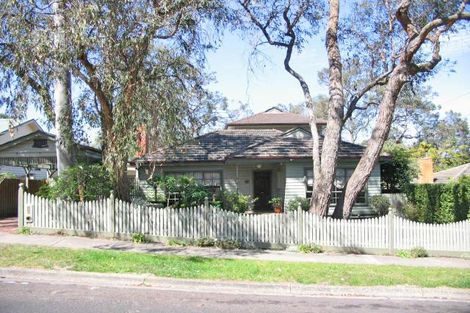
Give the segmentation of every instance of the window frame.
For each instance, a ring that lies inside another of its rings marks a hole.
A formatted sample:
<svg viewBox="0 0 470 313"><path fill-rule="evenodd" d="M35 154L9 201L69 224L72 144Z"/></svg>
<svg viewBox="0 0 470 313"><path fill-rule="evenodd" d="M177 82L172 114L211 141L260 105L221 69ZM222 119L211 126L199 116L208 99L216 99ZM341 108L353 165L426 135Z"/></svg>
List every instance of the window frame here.
<svg viewBox="0 0 470 313"><path fill-rule="evenodd" d="M164 171L163 174L165 176L189 176L195 178L197 182L203 186L211 188L216 187L217 187L221 190L223 190L223 171L221 170L192 170L190 171ZM214 180L213 176L211 179L208 178L206 179L205 174L210 174L219 173L220 185L216 185L206 184L206 180L211 180L213 181ZM194 173L202 173L202 180L195 177Z"/></svg>
<svg viewBox="0 0 470 313"><path fill-rule="evenodd" d="M32 148L48 148L49 146L48 139L46 138L34 138L33 141ZM42 143L43 144L38 144L38 143Z"/></svg>
<svg viewBox="0 0 470 313"><path fill-rule="evenodd" d="M341 193L342 189L337 188L335 182L339 171L343 171L344 184L346 184L349 179L348 175L348 171L354 172L355 167L338 167L335 172L335 180L333 183L332 196L330 200L329 206L331 207L336 205L338 197ZM306 190L305 197L310 200L313 193L313 181L314 177L313 172L313 168L307 167L304 170L304 179ZM368 199L368 182L361 191L356 199L354 206L369 206ZM309 185L309 179L308 172L312 171L312 186ZM358 199L363 198L364 202L359 202ZM310 194L310 198L308 197Z"/></svg>

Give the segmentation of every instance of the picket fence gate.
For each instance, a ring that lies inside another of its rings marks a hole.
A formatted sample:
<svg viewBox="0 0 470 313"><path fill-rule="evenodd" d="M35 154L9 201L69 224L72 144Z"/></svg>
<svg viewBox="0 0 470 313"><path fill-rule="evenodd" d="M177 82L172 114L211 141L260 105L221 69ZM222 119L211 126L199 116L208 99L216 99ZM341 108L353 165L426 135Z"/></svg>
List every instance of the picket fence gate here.
<svg viewBox="0 0 470 313"><path fill-rule="evenodd" d="M242 243L294 245L305 244L317 244L322 246L350 248L386 249L392 252L398 249L410 249L416 247L422 247L430 251L470 252L470 220L447 224L428 224L413 222L391 214L371 219L341 220L321 217L301 210L280 214L239 214L204 205L187 208L158 208L151 206L143 206L125 202L113 197L94 201L78 202L45 199L28 193L20 186L19 193L19 226L27 226L35 229L56 230L115 235L131 235L137 233L158 237L193 239L210 238L221 240L235 240Z"/></svg>

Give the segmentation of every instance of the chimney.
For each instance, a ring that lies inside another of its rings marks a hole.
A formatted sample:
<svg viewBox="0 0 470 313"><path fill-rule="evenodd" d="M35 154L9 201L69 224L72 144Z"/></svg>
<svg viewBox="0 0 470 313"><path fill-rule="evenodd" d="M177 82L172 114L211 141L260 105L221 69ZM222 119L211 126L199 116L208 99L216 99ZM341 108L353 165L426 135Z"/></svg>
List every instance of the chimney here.
<svg viewBox="0 0 470 313"><path fill-rule="evenodd" d="M418 182L420 184L431 184L434 182L433 163L432 159L428 157L427 158L423 158L418 160L419 171Z"/></svg>

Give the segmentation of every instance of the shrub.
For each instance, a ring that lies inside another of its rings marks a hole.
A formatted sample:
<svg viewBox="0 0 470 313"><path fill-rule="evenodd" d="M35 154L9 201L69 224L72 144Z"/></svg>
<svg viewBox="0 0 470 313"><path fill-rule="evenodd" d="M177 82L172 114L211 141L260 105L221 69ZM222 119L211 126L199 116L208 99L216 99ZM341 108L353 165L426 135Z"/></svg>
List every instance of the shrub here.
<svg viewBox="0 0 470 313"><path fill-rule="evenodd" d="M18 234L27 235L31 235L32 233L31 229L28 227L22 227L18 229L17 228L17 232Z"/></svg>
<svg viewBox="0 0 470 313"><path fill-rule="evenodd" d="M221 240L215 242L215 246L221 249L229 249L229 250L233 249L237 249L241 248L241 243L237 241L233 240Z"/></svg>
<svg viewBox="0 0 470 313"><path fill-rule="evenodd" d="M420 247L416 247L410 250L410 254L412 258L419 258L428 257L428 253L427 252L424 248Z"/></svg>
<svg viewBox="0 0 470 313"><path fill-rule="evenodd" d="M295 198L290 200L287 205L286 210L289 211L296 211L300 204L301 209L308 212L310 205L309 199L301 197L295 197Z"/></svg>
<svg viewBox="0 0 470 313"><path fill-rule="evenodd" d="M431 184L413 185L409 187L406 194L408 200L409 206L403 210L404 215L409 219L416 221L430 223L449 223L464 220L470 216L470 177L463 177L456 181L450 182L446 184Z"/></svg>
<svg viewBox="0 0 470 313"><path fill-rule="evenodd" d="M315 253L315 254L324 252L323 248L321 246L314 244L300 244L298 250L303 253Z"/></svg>
<svg viewBox="0 0 470 313"><path fill-rule="evenodd" d="M370 204L373 210L380 216L388 214L389 209L391 204L390 203L389 199L385 196L381 195L375 195L370 198Z"/></svg>
<svg viewBox="0 0 470 313"><path fill-rule="evenodd" d="M143 233L135 233L133 234L132 235L132 241L137 244L146 243L150 242Z"/></svg>
<svg viewBox="0 0 470 313"><path fill-rule="evenodd" d="M206 197L210 197L211 194L206 187L198 183L196 179L190 176L156 176L149 181L156 191L160 190L164 190L166 194L175 193L179 195L179 199L174 205L177 207L182 207L184 208L203 204ZM159 201L158 195L155 200L155 201Z"/></svg>
<svg viewBox="0 0 470 313"><path fill-rule="evenodd" d="M215 246L216 242L217 241L212 238L202 238L195 240L194 245L198 247L211 247Z"/></svg>
<svg viewBox="0 0 470 313"><path fill-rule="evenodd" d="M250 209L252 204L255 200L250 196L246 195L243 195L236 192L229 192L227 191L223 193L223 208L226 210L238 213L243 213Z"/></svg>
<svg viewBox="0 0 470 313"><path fill-rule="evenodd" d="M402 258L411 258L410 252L406 250L400 250L398 251L397 251L395 255Z"/></svg>
<svg viewBox="0 0 470 313"><path fill-rule="evenodd" d="M66 200L80 201L95 200L104 197L108 197L112 189L112 184L108 173L102 165L95 164L91 165L86 164L82 164L71 167L66 170L57 178L53 180L48 184L42 186L37 194L44 197L54 199L58 198Z"/></svg>
<svg viewBox="0 0 470 313"><path fill-rule="evenodd" d="M420 219L420 215L419 208L415 205L409 201L407 201L401 210L401 215L406 218L413 221L419 221Z"/></svg>
<svg viewBox="0 0 470 313"><path fill-rule="evenodd" d="M388 153L390 157L386 161L381 164L381 188L383 193L393 193L404 192L409 186L413 179L418 177L418 169L413 158L412 153L406 146L389 143L384 146L384 152Z"/></svg>
<svg viewBox="0 0 470 313"><path fill-rule="evenodd" d="M191 245L191 241L186 240L174 239L169 239L167 242L168 245L173 246L179 246L183 247Z"/></svg>
<svg viewBox="0 0 470 313"><path fill-rule="evenodd" d="M416 247L410 250L399 250L395 255L403 258L419 258L428 257L428 255L427 251L423 248L419 247Z"/></svg>

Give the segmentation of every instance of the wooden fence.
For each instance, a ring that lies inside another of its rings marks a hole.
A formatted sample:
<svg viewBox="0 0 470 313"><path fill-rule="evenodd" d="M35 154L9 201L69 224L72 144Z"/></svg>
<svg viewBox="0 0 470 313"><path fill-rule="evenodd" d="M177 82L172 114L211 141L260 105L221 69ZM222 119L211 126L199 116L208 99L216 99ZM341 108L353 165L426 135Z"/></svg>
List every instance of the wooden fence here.
<svg viewBox="0 0 470 313"><path fill-rule="evenodd" d="M449 224L434 225L413 222L391 214L377 218L350 220L339 220L328 218L322 218L308 212L301 211L279 214L238 214L207 206L200 206L182 209L141 206L121 201L112 197L106 199L81 203L58 200L49 200L24 192L20 186L19 197L19 225L39 229L86 232L116 236L140 233L158 237L195 239L208 237L223 240L235 240L247 244L270 244L293 245L313 243L324 246L349 248L384 249L392 252L396 249L408 249L416 247L422 247L430 251L447 251L466 252L470 251L470 220Z"/></svg>

